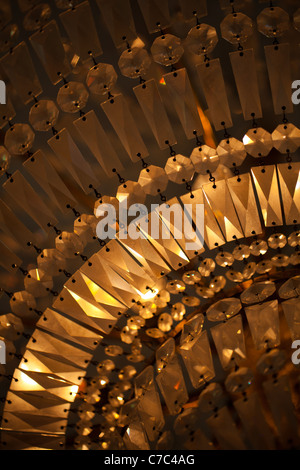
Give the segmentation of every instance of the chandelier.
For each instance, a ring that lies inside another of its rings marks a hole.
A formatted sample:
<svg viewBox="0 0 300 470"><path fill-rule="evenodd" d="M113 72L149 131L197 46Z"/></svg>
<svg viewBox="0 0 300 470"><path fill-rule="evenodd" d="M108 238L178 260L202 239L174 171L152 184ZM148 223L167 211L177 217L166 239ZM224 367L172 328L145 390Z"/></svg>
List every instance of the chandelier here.
<svg viewBox="0 0 300 470"><path fill-rule="evenodd" d="M299 416L300 274L300 204L299 121L300 87L299 48L300 16L299 1L211 0L17 0L0 0L0 125L1 185L0 284L1 288L0 343L0 448L23 450L189 450L300 449ZM107 238L100 230L99 220L111 208L113 215L106 224Z"/></svg>

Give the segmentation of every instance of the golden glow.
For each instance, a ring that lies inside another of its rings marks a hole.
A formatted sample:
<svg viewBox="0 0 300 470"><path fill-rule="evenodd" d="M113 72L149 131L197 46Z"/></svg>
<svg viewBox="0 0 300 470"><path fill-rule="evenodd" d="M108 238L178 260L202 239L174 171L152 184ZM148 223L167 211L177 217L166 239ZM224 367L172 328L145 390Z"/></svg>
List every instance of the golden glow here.
<svg viewBox="0 0 300 470"><path fill-rule="evenodd" d="M36 277L38 281L40 281L40 277L38 269L36 269Z"/></svg>
<svg viewBox="0 0 300 470"><path fill-rule="evenodd" d="M20 372L20 377L22 381L23 382L27 385L31 386L29 387L40 389L40 387L35 380L31 379L28 375L22 372Z"/></svg>
<svg viewBox="0 0 300 470"><path fill-rule="evenodd" d="M70 387L70 390L72 394L76 395L78 391L79 387L80 386L74 385Z"/></svg>
<svg viewBox="0 0 300 470"><path fill-rule="evenodd" d="M203 127L204 135L204 143L213 148L217 148L216 143L212 127L210 122L208 118L203 111L199 104L197 106L198 113Z"/></svg>
<svg viewBox="0 0 300 470"><path fill-rule="evenodd" d="M134 48L132 47L142 48L146 45L145 44L140 37L137 37L133 42L131 47Z"/></svg>
<svg viewBox="0 0 300 470"><path fill-rule="evenodd" d="M114 317L105 310L92 304L88 301L81 297L75 293L68 289L69 292L79 305L86 314L88 316L95 318L102 318L108 320L115 320L115 317Z"/></svg>
<svg viewBox="0 0 300 470"><path fill-rule="evenodd" d="M246 145L254 142L253 141L247 134L243 137L243 144Z"/></svg>
<svg viewBox="0 0 300 470"><path fill-rule="evenodd" d="M158 289L151 289L153 290L148 290L147 292L143 294L142 292L138 291L138 293L140 296L142 300L150 300L154 298L157 294L159 292Z"/></svg>

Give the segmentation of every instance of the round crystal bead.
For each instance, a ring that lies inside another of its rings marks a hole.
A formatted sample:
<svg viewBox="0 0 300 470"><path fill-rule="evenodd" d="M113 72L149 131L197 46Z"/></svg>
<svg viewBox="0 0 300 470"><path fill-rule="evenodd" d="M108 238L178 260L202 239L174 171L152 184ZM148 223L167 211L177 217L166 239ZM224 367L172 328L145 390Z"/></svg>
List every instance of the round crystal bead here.
<svg viewBox="0 0 300 470"><path fill-rule="evenodd" d="M236 298L226 298L228 299L223 299L215 303L208 308L206 312L208 320L213 322L225 320L230 318L235 315L241 310L242 306L240 300Z"/></svg>
<svg viewBox="0 0 300 470"><path fill-rule="evenodd" d="M203 298L213 298L215 294L215 292L211 289L207 287L199 286L195 289L197 295Z"/></svg>
<svg viewBox="0 0 300 470"><path fill-rule="evenodd" d="M193 53L197 55L207 54L212 52L216 46L218 42L218 38L217 33L215 28L209 25L203 23L194 27L190 30L184 43L188 50Z"/></svg>
<svg viewBox="0 0 300 470"><path fill-rule="evenodd" d="M220 384L216 383L211 383L202 391L199 397L198 403L198 407L201 412L205 413L219 407L224 399L224 394Z"/></svg>
<svg viewBox="0 0 300 470"><path fill-rule="evenodd" d="M167 291L173 294L176 294L180 292L184 292L186 287L184 282L180 280L172 280L167 283L166 288Z"/></svg>
<svg viewBox="0 0 300 470"><path fill-rule="evenodd" d="M277 7L268 7L263 10L257 17L257 24L259 32L268 37L279 37L283 35L289 28L289 17L288 13L281 8Z"/></svg>
<svg viewBox="0 0 300 470"><path fill-rule="evenodd" d="M58 119L59 111L54 102L50 100L41 100L34 104L30 110L29 115L29 121L33 128L37 131L49 131L53 127L54 127Z"/></svg>
<svg viewBox="0 0 300 470"><path fill-rule="evenodd" d="M45 3L41 3L30 10L28 12L25 16L23 23L25 30L29 31L33 31L39 29L41 29L44 25L48 23L51 16L51 10L49 5Z"/></svg>
<svg viewBox="0 0 300 470"><path fill-rule="evenodd" d="M124 326L126 327L123 327L120 333L120 335L121 341L127 344L131 344L134 340L138 333L136 330L131 330L128 326Z"/></svg>
<svg viewBox="0 0 300 470"><path fill-rule="evenodd" d="M0 318L0 336L4 337L8 340L11 341L15 341L20 335L24 330L24 327L21 319L16 316L17 315L11 314L7 314L5 315L1 315Z"/></svg>
<svg viewBox="0 0 300 470"><path fill-rule="evenodd" d="M263 260L259 262L256 267L256 273L260 274L264 274L271 271L273 267L273 265L272 261L268 260Z"/></svg>
<svg viewBox="0 0 300 470"><path fill-rule="evenodd" d="M281 124L276 127L272 134L273 145L276 149L282 153L288 153L286 152L293 153L298 149L300 145L300 130L296 126L291 123L287 123L285 124Z"/></svg>
<svg viewBox="0 0 300 470"><path fill-rule="evenodd" d="M250 368L242 367L235 371L233 372L228 375L225 381L225 387L228 392L233 393L241 393L243 392L251 386L253 379L253 374Z"/></svg>
<svg viewBox="0 0 300 470"><path fill-rule="evenodd" d="M190 296L184 296L182 299L182 303L187 306L190 307L196 307L200 305L200 299L196 298L198 297Z"/></svg>
<svg viewBox="0 0 300 470"><path fill-rule="evenodd" d="M106 347L105 348L105 354L108 356L112 357L121 356L123 353L123 349L121 346L115 345L110 345Z"/></svg>
<svg viewBox="0 0 300 470"><path fill-rule="evenodd" d="M288 238L288 243L291 247L295 247L300 245L300 231L295 231L290 234Z"/></svg>
<svg viewBox="0 0 300 470"><path fill-rule="evenodd" d="M216 171L218 167L220 162L219 157L216 150L206 145L204 145L194 149L190 157L191 160L197 173L204 175L210 173L212 173Z"/></svg>
<svg viewBox="0 0 300 470"><path fill-rule="evenodd" d="M201 276L206 277L210 276L210 275L215 269L215 265L216 267L214 260L210 258L207 258L203 260L199 263L198 270Z"/></svg>
<svg viewBox="0 0 300 470"><path fill-rule="evenodd" d="M247 155L244 145L242 142L232 137L222 140L217 148L217 152L220 158L220 162L224 165L229 167L242 165L243 162Z"/></svg>
<svg viewBox="0 0 300 470"><path fill-rule="evenodd" d="M219 292L224 288L226 284L226 280L224 276L215 276L211 281L209 285L209 288L213 290L215 293Z"/></svg>
<svg viewBox="0 0 300 470"><path fill-rule="evenodd" d="M56 249L60 252L67 258L73 258L76 252L77 253L81 253L83 249L83 245L80 239L75 233L71 232L67 232L63 231L60 235L56 237L55 241Z"/></svg>
<svg viewBox="0 0 300 470"><path fill-rule="evenodd" d="M161 331L165 332L169 332L171 330L173 323L173 319L171 315L167 313L163 313L159 316L158 321L158 327Z"/></svg>
<svg viewBox="0 0 300 470"><path fill-rule="evenodd" d="M102 198L101 199L96 201L94 207L94 215L97 217L99 217L99 213L98 209L105 210L105 206L108 205L112 205L115 209L117 218L119 214L119 202L117 198L109 196L102 196Z"/></svg>
<svg viewBox="0 0 300 470"><path fill-rule="evenodd" d="M182 155L178 154L174 157L170 157L167 161L165 167L165 171L170 181L180 184L181 183L190 181L194 175L194 167L190 159Z"/></svg>
<svg viewBox="0 0 300 470"><path fill-rule="evenodd" d="M155 62L166 66L174 64L178 62L182 56L184 52L181 42L180 38L170 34L166 34L155 39L152 45L151 50L152 55Z"/></svg>
<svg viewBox="0 0 300 470"><path fill-rule="evenodd" d="M293 19L293 23L296 30L300 31L300 8L298 8L294 14Z"/></svg>
<svg viewBox="0 0 300 470"><path fill-rule="evenodd" d="M289 259L289 263L295 266L299 264L300 262L300 252L296 252L292 254Z"/></svg>
<svg viewBox="0 0 300 470"><path fill-rule="evenodd" d="M243 276L240 272L230 269L226 274L227 279L228 279L233 282L239 283L243 281Z"/></svg>
<svg viewBox="0 0 300 470"><path fill-rule="evenodd" d="M224 267L231 266L234 262L234 258L232 254L228 252L220 252L216 255L215 259L216 263L221 266Z"/></svg>
<svg viewBox="0 0 300 470"><path fill-rule="evenodd" d="M44 297L48 295L47 289L53 289L53 281L52 277L48 274L39 269L33 269L28 272L28 276L24 277L24 286L27 291L37 298Z"/></svg>
<svg viewBox="0 0 300 470"><path fill-rule="evenodd" d="M279 267L284 267L288 266L289 262L289 258L287 255L279 254L272 257L271 260L274 266Z"/></svg>
<svg viewBox="0 0 300 470"><path fill-rule="evenodd" d="M150 329L146 329L146 331L145 331L148 336L157 339L157 338L161 338L165 335L164 334L160 329L156 328L148 328Z"/></svg>
<svg viewBox="0 0 300 470"><path fill-rule="evenodd" d="M146 195L139 183L132 181L126 181L126 182L118 187L116 197L120 203L121 204L125 202L126 200L127 204L128 209L131 205L136 204L141 204L145 201Z"/></svg>
<svg viewBox="0 0 300 470"><path fill-rule="evenodd" d="M242 293L240 297L241 301L245 304L252 304L264 301L269 297L275 292L276 288L274 283L270 281L263 281L265 282L260 282L253 284Z"/></svg>
<svg viewBox="0 0 300 470"><path fill-rule="evenodd" d="M278 373L282 369L286 362L286 355L284 351L276 349L272 349L271 351L267 352L261 356L256 365L257 372L263 375L272 375Z"/></svg>
<svg viewBox="0 0 300 470"><path fill-rule="evenodd" d="M35 135L31 128L28 124L15 124L8 129L5 135L4 142L5 146L12 155L23 155L31 149L35 138Z"/></svg>
<svg viewBox="0 0 300 470"><path fill-rule="evenodd" d="M253 128L248 131L243 138L243 143L248 154L256 158L260 158L268 155L273 147L273 143L271 134L262 128Z"/></svg>
<svg viewBox="0 0 300 470"><path fill-rule="evenodd" d="M114 68L111 64L106 64L102 63L93 66L89 71L87 75L86 83L91 93L99 95L106 95L114 86L117 80L117 74Z"/></svg>
<svg viewBox="0 0 300 470"><path fill-rule="evenodd" d="M37 265L42 271L46 272L50 275L54 276L59 274L59 269L66 269L66 260L62 254L58 250L54 249L45 249L37 258Z"/></svg>
<svg viewBox="0 0 300 470"><path fill-rule="evenodd" d="M280 298L287 299L299 296L300 294L300 276L296 276L292 278L291 278L282 285L279 290L279 294Z"/></svg>
<svg viewBox="0 0 300 470"><path fill-rule="evenodd" d="M8 51L11 47L13 47L17 40L19 36L19 30L17 25L15 24L9 24L1 31L0 32L0 52L4 52Z"/></svg>
<svg viewBox="0 0 300 470"><path fill-rule="evenodd" d="M36 309L37 305L36 306L36 301L33 295L25 290L24 291L16 292L15 291L14 295L10 301L10 305L11 311L17 315L22 315L22 319L24 315L24 311L31 308L32 309Z"/></svg>
<svg viewBox="0 0 300 470"><path fill-rule="evenodd" d="M268 238L268 243L270 247L270 248L275 249L282 248L287 244L287 240L285 235L281 233L277 233L272 235Z"/></svg>
<svg viewBox="0 0 300 470"><path fill-rule="evenodd" d="M140 306L138 313L141 317L145 319L149 319L153 317L157 310L157 307L155 303L153 302L148 302Z"/></svg>
<svg viewBox="0 0 300 470"><path fill-rule="evenodd" d="M251 243L250 248L251 254L254 256L258 256L263 255L267 252L268 248L268 245L266 241L264 240L256 240Z"/></svg>
<svg viewBox="0 0 300 470"><path fill-rule="evenodd" d="M242 245L238 245L233 251L232 254L235 260L242 260L247 259L250 255L251 254L249 246L241 244Z"/></svg>
<svg viewBox="0 0 300 470"><path fill-rule="evenodd" d="M122 368L118 374L118 376L119 380L123 381L125 380L129 380L133 378L136 375L137 371L135 367L130 365L127 365Z"/></svg>
<svg viewBox="0 0 300 470"><path fill-rule="evenodd" d="M132 330L138 330L144 326L145 324L145 319L141 316L133 316L127 320L127 326Z"/></svg>
<svg viewBox="0 0 300 470"><path fill-rule="evenodd" d="M97 367L97 370L100 375L110 372L115 369L115 365L113 361L109 359L106 359L99 363Z"/></svg>
<svg viewBox="0 0 300 470"><path fill-rule="evenodd" d="M232 44L237 44L244 43L253 33L253 24L251 19L247 16L241 13L233 13L226 16L220 25L221 29L221 33L223 38Z"/></svg>
<svg viewBox="0 0 300 470"><path fill-rule="evenodd" d="M127 77L133 79L146 74L151 66L151 59L147 51L142 48L135 47L131 49L126 49L121 55L118 64L122 74Z"/></svg>
<svg viewBox="0 0 300 470"><path fill-rule="evenodd" d="M167 187L168 183L168 177L164 169L158 166L150 165L150 166L142 170L139 176L138 182L146 194L154 196L161 192L165 191Z"/></svg>
<svg viewBox="0 0 300 470"><path fill-rule="evenodd" d="M71 81L61 87L58 93L57 98L57 102L61 109L65 112L70 113L74 113L78 112L85 107L89 97L88 91L82 83L78 82Z"/></svg>
<svg viewBox="0 0 300 470"><path fill-rule="evenodd" d="M81 214L81 216L74 221L74 233L79 236L83 244L86 245L90 242L93 241L93 236L95 235L96 231L96 227L98 222L97 218L93 215L85 214Z"/></svg>
<svg viewBox="0 0 300 470"><path fill-rule="evenodd" d="M244 279L249 279L255 274L256 270L256 266L257 266L255 262L251 262L246 265L246 266L243 270L242 274L243 274Z"/></svg>
<svg viewBox="0 0 300 470"><path fill-rule="evenodd" d="M167 306L167 305L170 301L170 294L167 290L163 289L155 296L153 300L155 304L156 304L158 308L163 308Z"/></svg>
<svg viewBox="0 0 300 470"><path fill-rule="evenodd" d="M183 319L186 312L185 305L180 302L178 302L174 304L171 309L171 315L174 321L180 321Z"/></svg>
<svg viewBox="0 0 300 470"><path fill-rule="evenodd" d="M8 170L11 158L11 156L5 147L1 146L0 147L0 176L1 176Z"/></svg>
<svg viewBox="0 0 300 470"><path fill-rule="evenodd" d="M189 271L185 273L184 273L182 277L183 282L188 285L193 285L201 280L201 275L196 271Z"/></svg>

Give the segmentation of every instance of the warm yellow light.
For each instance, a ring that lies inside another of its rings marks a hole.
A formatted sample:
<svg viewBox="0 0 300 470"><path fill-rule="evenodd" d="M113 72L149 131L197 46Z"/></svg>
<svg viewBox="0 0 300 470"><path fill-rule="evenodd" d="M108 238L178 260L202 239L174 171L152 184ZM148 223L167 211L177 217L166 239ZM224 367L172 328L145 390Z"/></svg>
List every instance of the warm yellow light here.
<svg viewBox="0 0 300 470"><path fill-rule="evenodd" d="M157 294L158 293L158 289L151 289L153 290L149 290L145 293L144 294L139 291L138 292L142 300L150 300L154 298Z"/></svg>
<svg viewBox="0 0 300 470"><path fill-rule="evenodd" d="M247 134L243 137L243 144L246 145L254 142L253 141Z"/></svg>
<svg viewBox="0 0 300 470"><path fill-rule="evenodd" d="M79 387L80 386L74 385L72 386L71 386L70 390L72 394L76 395L78 391Z"/></svg>

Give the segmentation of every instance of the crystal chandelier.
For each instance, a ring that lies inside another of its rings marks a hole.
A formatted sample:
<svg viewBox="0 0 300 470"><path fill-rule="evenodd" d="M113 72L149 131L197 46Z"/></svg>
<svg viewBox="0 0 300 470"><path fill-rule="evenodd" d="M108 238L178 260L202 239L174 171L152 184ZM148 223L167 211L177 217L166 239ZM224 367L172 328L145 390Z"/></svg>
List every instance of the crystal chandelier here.
<svg viewBox="0 0 300 470"><path fill-rule="evenodd" d="M0 335L0 449L157 450L300 449L299 407L300 277L300 165L298 156L300 140L297 82L300 77L298 54L300 23L299 1L295 0L260 3L254 0L50 0L46 3L36 0L0 1L0 77L6 89L5 103L0 105L1 198L0 275L1 296ZM108 227L116 236L110 239L98 236L99 214L113 206L115 216ZM129 229L120 212L123 204L145 208L138 220L127 219L137 236L127 237ZM178 206L179 219L168 218L161 210L165 206ZM186 223L201 245L191 250ZM196 208L203 207L204 227L200 230ZM187 218L183 208L192 208ZM158 222L162 228L153 235Z"/></svg>

